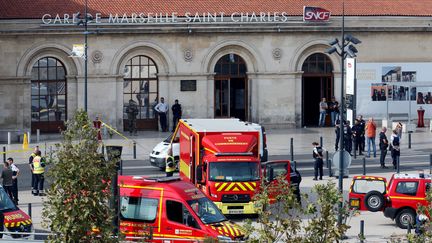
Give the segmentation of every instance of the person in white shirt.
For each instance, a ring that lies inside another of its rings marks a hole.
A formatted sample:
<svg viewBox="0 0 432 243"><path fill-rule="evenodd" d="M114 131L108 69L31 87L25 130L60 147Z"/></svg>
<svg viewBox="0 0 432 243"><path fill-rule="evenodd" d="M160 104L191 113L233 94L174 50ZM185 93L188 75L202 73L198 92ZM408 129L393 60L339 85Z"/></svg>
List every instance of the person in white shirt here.
<svg viewBox="0 0 432 243"><path fill-rule="evenodd" d="M167 132L168 131L167 126L167 119L166 115L168 111L168 105L164 102L164 98L162 96L160 99L160 103L157 104L155 108L155 109L158 113L160 121L160 125L163 132Z"/></svg>
<svg viewBox="0 0 432 243"><path fill-rule="evenodd" d="M13 174L12 178L13 182L12 191L13 198L12 199L16 205L17 204L18 204L19 199L18 198L18 189L17 178L19 174L19 169L14 163L13 158L8 158L7 161L9 164L12 170Z"/></svg>

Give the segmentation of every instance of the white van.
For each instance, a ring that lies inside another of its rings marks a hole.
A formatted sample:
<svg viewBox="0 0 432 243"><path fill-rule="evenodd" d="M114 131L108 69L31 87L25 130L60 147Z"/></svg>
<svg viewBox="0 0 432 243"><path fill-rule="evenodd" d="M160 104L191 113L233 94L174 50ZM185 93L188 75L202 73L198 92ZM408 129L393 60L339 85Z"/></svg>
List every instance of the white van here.
<svg viewBox="0 0 432 243"><path fill-rule="evenodd" d="M165 160L170 147L170 143L172 139L173 135L172 133L171 135L161 142L156 145L150 154L150 162L152 166L158 167L162 170L165 170ZM265 128L259 124L255 123L244 122L237 119L240 122L244 123L258 131L260 131L260 138L259 145L261 162L264 162L268 160L268 153L266 141L266 135ZM173 156L177 165L179 159L180 149L178 141L173 141Z"/></svg>

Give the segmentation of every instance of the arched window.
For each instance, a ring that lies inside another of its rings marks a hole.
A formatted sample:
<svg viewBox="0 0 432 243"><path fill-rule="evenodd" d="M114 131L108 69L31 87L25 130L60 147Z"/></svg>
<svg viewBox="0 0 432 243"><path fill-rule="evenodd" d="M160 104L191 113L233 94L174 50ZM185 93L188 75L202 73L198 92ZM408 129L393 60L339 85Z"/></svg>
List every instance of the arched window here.
<svg viewBox="0 0 432 243"><path fill-rule="evenodd" d="M135 101L138 106L139 112L137 116L137 129L157 129L157 121L155 111L154 113L153 108L158 102L158 76L157 78L158 69L154 61L150 58L143 55L132 57L126 64L124 70L124 89L123 116L125 129L127 126L128 113L127 115L126 110L130 100Z"/></svg>
<svg viewBox="0 0 432 243"><path fill-rule="evenodd" d="M333 66L331 61L327 55L320 53L316 53L311 55L304 61L302 68L302 71L304 71L304 73L320 73L320 74L324 73L331 74L333 70Z"/></svg>
<svg viewBox="0 0 432 243"><path fill-rule="evenodd" d="M241 77L245 77L247 72L246 65L245 61L238 55L234 54L227 54L219 59L215 66L214 71L216 74L216 76L222 76Z"/></svg>
<svg viewBox="0 0 432 243"><path fill-rule="evenodd" d="M57 59L53 57L45 57L38 60L33 66L31 76L31 114L32 130L40 129L41 131L50 132L58 132L60 128L64 127L64 122L67 118L67 96L66 73L64 65Z"/></svg>

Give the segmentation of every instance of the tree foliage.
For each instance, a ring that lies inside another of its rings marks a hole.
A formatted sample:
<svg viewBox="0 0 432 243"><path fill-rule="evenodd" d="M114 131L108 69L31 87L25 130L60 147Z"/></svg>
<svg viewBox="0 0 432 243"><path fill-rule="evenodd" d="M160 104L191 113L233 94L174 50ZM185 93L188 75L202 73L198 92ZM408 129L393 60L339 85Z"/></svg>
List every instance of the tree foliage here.
<svg viewBox="0 0 432 243"><path fill-rule="evenodd" d="M99 145L97 138L97 132L93 127L85 111L77 111L73 118L66 122L67 129L63 133L63 141L57 147L53 159L48 162L48 169L47 176L52 183L47 192L47 200L45 200L43 212L44 224L49 227L56 236L49 238L53 242L108 242L115 241L112 236L113 228L113 211L108 204L113 194L109 187L109 183L114 175L116 161L105 162L101 154L97 152Z"/></svg>
<svg viewBox="0 0 432 243"><path fill-rule="evenodd" d="M345 205L343 209L343 216L345 222L340 225L337 224L338 204L342 198L334 183L330 182L324 185L319 184L313 187L312 191L318 196L316 202L310 202L307 194L302 195L306 202L306 206L302 207L297 201L294 191L283 178L278 178L278 182L275 186L263 183L262 190L257 194L255 198L257 206L263 207L258 214L258 218L256 224L249 220L244 227L250 242L292 242L317 243L338 242L348 229L350 227L345 223L350 213ZM269 204L272 197L275 199L275 203Z"/></svg>

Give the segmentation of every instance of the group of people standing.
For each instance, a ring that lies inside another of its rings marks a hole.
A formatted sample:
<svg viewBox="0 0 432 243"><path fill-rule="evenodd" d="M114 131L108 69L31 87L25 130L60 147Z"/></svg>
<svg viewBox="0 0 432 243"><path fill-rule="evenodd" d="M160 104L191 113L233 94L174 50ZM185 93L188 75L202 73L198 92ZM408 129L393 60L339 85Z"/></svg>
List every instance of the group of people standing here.
<svg viewBox="0 0 432 243"><path fill-rule="evenodd" d="M344 144L344 149L352 155L352 151L354 146L354 152L358 151L359 155L363 155L365 152L367 142L367 152L366 157L370 158L372 152L374 157L377 156L375 139L376 141L376 135L377 125L372 117L366 122L360 114L355 121L355 124L351 127L348 121L343 121L342 127L344 126L343 132ZM385 158L387 153L387 149L390 149L393 162L393 167L396 168L397 162L400 155L400 141L402 137L402 124L398 123L396 127L392 132L390 141L388 141L386 134L387 128L383 126L379 135L379 147L381 152L380 161L381 168L387 168L385 165ZM340 122L337 120L335 129L336 137L335 150L337 151L339 147L340 135Z"/></svg>
<svg viewBox="0 0 432 243"><path fill-rule="evenodd" d="M159 103L155 103L152 109L155 117L160 119L159 121L162 132L168 132L167 116L169 109L168 105L165 101L164 97L161 97ZM131 99L126 109L128 120L128 128L130 135L137 135L137 131L136 120L139 113L138 105L135 101ZM173 116L173 127L172 131L174 131L176 127L178 120L181 119L182 113L182 108L177 99L176 99L174 104L171 108ZM157 102L157 98L155 101Z"/></svg>
<svg viewBox="0 0 432 243"><path fill-rule="evenodd" d="M325 121L326 115L330 115L331 119L331 126L334 126L336 121L339 119L339 103L340 102L336 101L334 95L328 103L326 99L327 98L322 98L322 99L319 105L320 110L319 123L320 128L325 126Z"/></svg>

